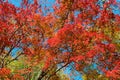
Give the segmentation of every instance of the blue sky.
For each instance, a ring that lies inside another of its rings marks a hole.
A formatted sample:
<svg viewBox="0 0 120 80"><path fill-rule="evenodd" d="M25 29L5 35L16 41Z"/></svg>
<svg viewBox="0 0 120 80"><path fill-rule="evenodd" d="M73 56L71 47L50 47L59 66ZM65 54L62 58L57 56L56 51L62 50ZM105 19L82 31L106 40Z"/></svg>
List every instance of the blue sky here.
<svg viewBox="0 0 120 80"><path fill-rule="evenodd" d="M8 0L10 4L11 3L15 5L15 6L20 7L20 5L22 1L23 0Z"/></svg>
<svg viewBox="0 0 120 80"><path fill-rule="evenodd" d="M44 8L46 8L44 7L49 8L49 12L53 12L54 11L52 7L53 3L54 5L55 0L46 0L47 1L47 5L45 2L45 0L39 0L41 2L39 3L43 5L42 6L43 14L46 15L46 13L47 9L45 12ZM15 6L20 7L22 0L8 0L10 4L11 3L15 5ZM33 0L30 0L31 3Z"/></svg>
<svg viewBox="0 0 120 80"><path fill-rule="evenodd" d="M71 63L71 64L66 67L65 66L64 73L67 74L70 78L72 80L83 80L82 77L82 76L79 72L74 69L73 69L71 65L74 65L74 63ZM72 76L69 75L73 74L72 75ZM73 73L74 71L74 75Z"/></svg>

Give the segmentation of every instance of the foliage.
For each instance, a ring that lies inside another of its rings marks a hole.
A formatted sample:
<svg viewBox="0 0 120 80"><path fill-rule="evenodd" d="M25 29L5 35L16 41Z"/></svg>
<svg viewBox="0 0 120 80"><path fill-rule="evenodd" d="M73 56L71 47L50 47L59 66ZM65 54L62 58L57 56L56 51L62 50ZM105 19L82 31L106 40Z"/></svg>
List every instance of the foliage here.
<svg viewBox="0 0 120 80"><path fill-rule="evenodd" d="M72 66L73 68L82 74L84 80L91 80L95 79L100 80L119 80L120 78L120 39L120 15L112 13L115 6L120 7L118 2L115 0L61 0L57 0L52 7L55 11L48 11L51 9L47 7L43 7L42 0L33 0L32 2L29 0L22 0L20 8L15 6L7 1L1 0L0 1L0 57L0 76L1 80L70 80L61 70L69 65L69 64L74 63ZM97 64L96 69L91 69L91 64ZM45 0L44 2L46 5L49 1ZM88 69L87 72L83 70Z"/></svg>

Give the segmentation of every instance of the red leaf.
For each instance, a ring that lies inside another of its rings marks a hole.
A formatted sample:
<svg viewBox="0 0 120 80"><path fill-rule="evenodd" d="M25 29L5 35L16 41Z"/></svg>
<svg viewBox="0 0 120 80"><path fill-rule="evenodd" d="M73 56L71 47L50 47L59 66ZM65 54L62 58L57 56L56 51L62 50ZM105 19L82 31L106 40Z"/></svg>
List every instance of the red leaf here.
<svg viewBox="0 0 120 80"><path fill-rule="evenodd" d="M72 61L76 62L77 60L77 62L85 59L85 57L81 55L77 56L75 56L69 59Z"/></svg>
<svg viewBox="0 0 120 80"><path fill-rule="evenodd" d="M48 44L51 46L49 47L54 47L58 45L61 41L59 38L55 37L53 38L48 39Z"/></svg>

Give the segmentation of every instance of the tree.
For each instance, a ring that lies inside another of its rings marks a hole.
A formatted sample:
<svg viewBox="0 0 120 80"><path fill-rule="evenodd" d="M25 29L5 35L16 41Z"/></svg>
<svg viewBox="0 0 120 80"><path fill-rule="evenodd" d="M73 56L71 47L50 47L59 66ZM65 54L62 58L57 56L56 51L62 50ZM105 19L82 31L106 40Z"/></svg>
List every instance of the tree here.
<svg viewBox="0 0 120 80"><path fill-rule="evenodd" d="M7 1L0 1L0 25L1 23L0 32L0 65L1 69L0 76L1 79L23 79L28 80L32 79L45 80L61 79L60 70L70 65L76 70L82 74L83 74L83 78L94 79L120 79L120 57L119 59L120 51L120 47L119 43L120 37L119 35L120 31L120 16L113 13L113 7L117 6L119 9L119 3L115 0L85 0L87 1L81 0L56 0L53 6L54 12L49 12L50 8L45 7L44 9L42 6L42 0L39 1L35 0L32 3L28 0L23 0L20 7L17 7L11 4ZM21 57L23 58L25 62L22 61L23 67L17 70L11 71L14 63L18 62L18 63L22 60ZM93 64L97 64L95 71L90 68ZM13 58L12 54L15 53ZM18 48L20 50L14 50ZM84 70L87 68L87 71ZM97 74L94 76L92 75ZM46 13L43 12L46 11Z"/></svg>

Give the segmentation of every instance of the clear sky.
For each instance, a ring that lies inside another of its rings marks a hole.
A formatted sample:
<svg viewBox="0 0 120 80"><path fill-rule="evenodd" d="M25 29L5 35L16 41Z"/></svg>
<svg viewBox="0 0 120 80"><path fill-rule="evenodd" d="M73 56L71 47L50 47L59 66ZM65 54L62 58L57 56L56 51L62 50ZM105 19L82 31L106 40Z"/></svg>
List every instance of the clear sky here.
<svg viewBox="0 0 120 80"><path fill-rule="evenodd" d="M8 0L8 1L18 7L20 7L21 2L23 1L21 0Z"/></svg>

